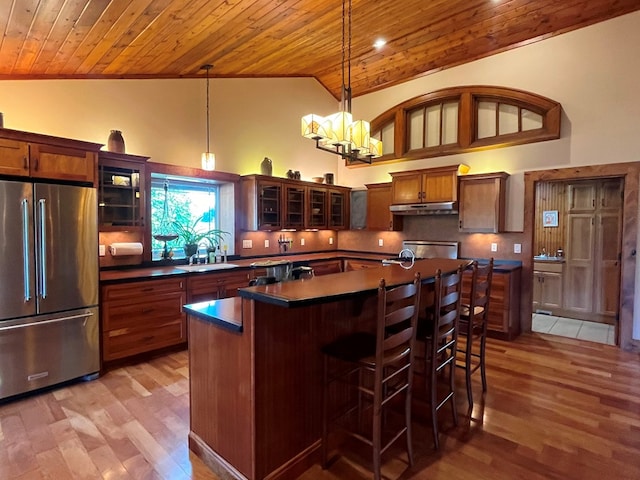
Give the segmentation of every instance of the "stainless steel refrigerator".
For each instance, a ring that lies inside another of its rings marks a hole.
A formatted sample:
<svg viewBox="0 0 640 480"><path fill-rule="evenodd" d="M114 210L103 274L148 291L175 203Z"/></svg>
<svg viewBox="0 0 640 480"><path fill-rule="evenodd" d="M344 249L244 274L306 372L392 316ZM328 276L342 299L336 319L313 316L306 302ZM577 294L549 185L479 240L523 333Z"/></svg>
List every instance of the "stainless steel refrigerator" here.
<svg viewBox="0 0 640 480"><path fill-rule="evenodd" d="M99 370L99 328L98 301L99 281L96 189L87 187L0 180L0 399L82 377L93 378Z"/></svg>

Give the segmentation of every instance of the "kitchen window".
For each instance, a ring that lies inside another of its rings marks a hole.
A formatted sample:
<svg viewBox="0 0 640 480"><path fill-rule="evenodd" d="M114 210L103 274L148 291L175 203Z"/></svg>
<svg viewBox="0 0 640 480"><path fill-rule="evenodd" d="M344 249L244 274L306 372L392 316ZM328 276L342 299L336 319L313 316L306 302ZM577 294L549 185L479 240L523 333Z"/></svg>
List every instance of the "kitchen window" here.
<svg viewBox="0 0 640 480"><path fill-rule="evenodd" d="M153 238L153 235L159 233L163 228L163 222L173 226L173 221L191 227L200 233L214 229L222 229L219 212L220 198L220 184L198 178L169 176L152 174L151 183L151 217L152 239L152 260L161 260L161 253L164 247L164 243ZM174 259L185 258L184 241L180 238L166 243L168 248L172 251ZM167 216L163 221L165 196L165 182L167 182L167 197L168 201ZM206 242L200 242L198 251L204 256L207 248Z"/></svg>

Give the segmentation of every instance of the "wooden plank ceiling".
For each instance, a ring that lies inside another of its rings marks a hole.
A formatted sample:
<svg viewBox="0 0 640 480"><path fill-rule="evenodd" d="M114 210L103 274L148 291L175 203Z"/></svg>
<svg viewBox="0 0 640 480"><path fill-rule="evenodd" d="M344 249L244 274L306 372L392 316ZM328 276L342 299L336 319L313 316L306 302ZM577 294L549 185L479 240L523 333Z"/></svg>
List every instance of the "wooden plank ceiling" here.
<svg viewBox="0 0 640 480"><path fill-rule="evenodd" d="M0 79L137 78L178 78L204 75L202 64L214 64L211 77L262 77L313 76L338 98L341 85L341 0L1 0L0 5ZM353 0L351 82L353 95L358 96L413 78L605 20L640 9L639 0ZM386 39L388 44L378 51L371 45L379 37Z"/></svg>

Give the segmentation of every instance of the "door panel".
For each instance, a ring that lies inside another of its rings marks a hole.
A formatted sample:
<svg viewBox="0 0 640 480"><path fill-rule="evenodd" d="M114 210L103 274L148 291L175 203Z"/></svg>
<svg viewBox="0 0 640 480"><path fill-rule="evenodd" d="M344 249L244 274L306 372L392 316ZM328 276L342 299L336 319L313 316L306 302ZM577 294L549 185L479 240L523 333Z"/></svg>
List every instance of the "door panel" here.
<svg viewBox="0 0 640 480"><path fill-rule="evenodd" d="M63 185L35 184L36 257L45 261L39 263L37 275L40 286L39 313L47 313L97 305L98 299L97 212L96 190L92 188Z"/></svg>
<svg viewBox="0 0 640 480"><path fill-rule="evenodd" d="M36 313L36 285L33 231L33 204L32 183L5 181L0 181L0 230L2 237L0 244L0 320L33 315Z"/></svg>

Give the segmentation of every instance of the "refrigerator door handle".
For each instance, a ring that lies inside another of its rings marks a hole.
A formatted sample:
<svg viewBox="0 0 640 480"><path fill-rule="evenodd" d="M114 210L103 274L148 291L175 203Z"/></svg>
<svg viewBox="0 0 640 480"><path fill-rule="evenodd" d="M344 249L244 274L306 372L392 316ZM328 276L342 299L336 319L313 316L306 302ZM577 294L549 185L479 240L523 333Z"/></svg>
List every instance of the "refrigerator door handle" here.
<svg viewBox="0 0 640 480"><path fill-rule="evenodd" d="M29 208L28 199L24 198L21 203L22 211L22 224L23 250L23 259L24 301L26 303L31 301L30 272L30 256L29 233Z"/></svg>
<svg viewBox="0 0 640 480"><path fill-rule="evenodd" d="M47 320L34 323L24 323L16 325L0 327L0 331L6 331L19 329L36 325L43 325L63 322L76 319L85 318L83 325L83 327L86 326L87 320L90 317L94 315L90 311L82 314L74 315Z"/></svg>
<svg viewBox="0 0 640 480"><path fill-rule="evenodd" d="M38 200L39 208L39 236L40 258L39 264L40 272L40 295L43 299L47 297L46 256L46 200L42 198Z"/></svg>

